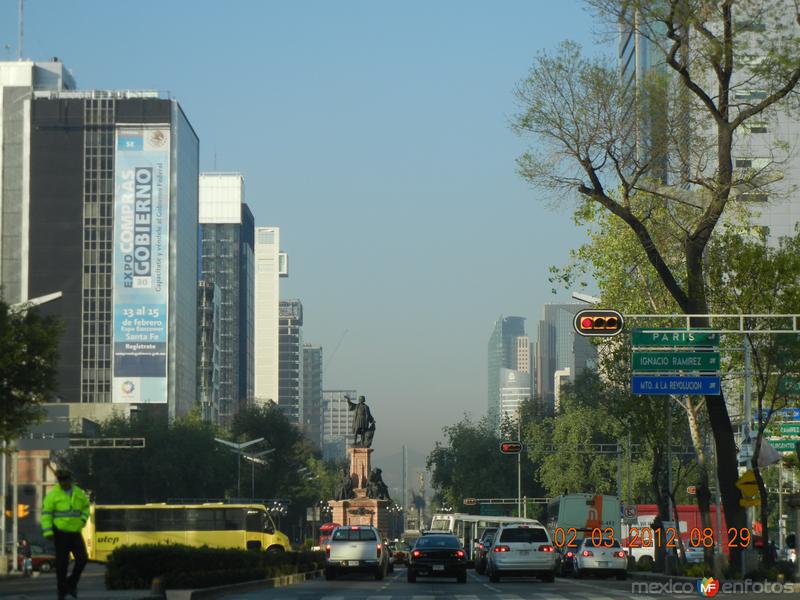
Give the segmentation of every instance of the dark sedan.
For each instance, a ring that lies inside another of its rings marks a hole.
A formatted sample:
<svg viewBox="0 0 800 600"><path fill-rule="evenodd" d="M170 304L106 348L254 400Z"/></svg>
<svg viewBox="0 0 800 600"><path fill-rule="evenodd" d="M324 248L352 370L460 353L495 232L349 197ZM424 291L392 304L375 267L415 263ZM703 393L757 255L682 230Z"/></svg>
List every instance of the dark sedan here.
<svg viewBox="0 0 800 600"><path fill-rule="evenodd" d="M493 538L498 528L495 527L485 529L476 547L474 560L475 564L475 569L477 573L484 574L486 570L487 560L487 554L491 546Z"/></svg>
<svg viewBox="0 0 800 600"><path fill-rule="evenodd" d="M460 542L455 536L448 534L433 534L420 537L416 542L411 552L407 572L407 581L411 583L416 582L417 576L430 576L455 577L459 583L466 583L467 559Z"/></svg>

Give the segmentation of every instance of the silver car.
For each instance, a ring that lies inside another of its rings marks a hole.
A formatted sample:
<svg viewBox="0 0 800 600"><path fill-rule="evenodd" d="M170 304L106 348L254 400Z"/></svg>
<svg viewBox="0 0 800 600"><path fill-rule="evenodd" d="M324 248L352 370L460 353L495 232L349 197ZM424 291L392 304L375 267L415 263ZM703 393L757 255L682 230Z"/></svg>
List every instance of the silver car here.
<svg viewBox="0 0 800 600"><path fill-rule="evenodd" d="M604 577L613 575L620 580L626 579L628 559L627 554L621 547L617 540L601 539L594 539L590 536L583 540L575 553L574 564L574 573L576 578L582 578L590 574L594 574Z"/></svg>

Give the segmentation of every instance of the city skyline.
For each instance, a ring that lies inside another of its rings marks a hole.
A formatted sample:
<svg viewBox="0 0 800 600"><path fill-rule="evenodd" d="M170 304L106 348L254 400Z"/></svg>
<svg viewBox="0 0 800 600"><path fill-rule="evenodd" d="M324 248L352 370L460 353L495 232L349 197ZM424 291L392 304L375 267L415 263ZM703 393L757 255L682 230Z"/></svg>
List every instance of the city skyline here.
<svg viewBox="0 0 800 600"><path fill-rule="evenodd" d="M200 171L241 171L247 183L247 196L257 225L281 227L281 248L292 256L292 277L281 283L281 298L301 298L305 309L304 338L324 347L324 389L353 386L366 395L379 422L415 424L406 432L384 428L375 450L390 455L405 442L428 451L441 436L441 427L468 412L481 417L486 410L485 342L497 313L536 317L543 303L567 298L550 294L547 266L566 262L577 231L567 211L550 212L514 172L514 160L526 145L508 127L516 107L513 91L537 52L560 39L556 24L568 21L587 46L591 43L592 18L574 1L544 13L525 2L509 3L502 12L477 4L416 5L426 18L408 6L371 6L365 3L336 8L311 2L312 11L286 4L242 3L234 11L212 4L195 7L192 39L218 40L216 44L177 44L167 24L184 22L181 8L144 2L161 16L144 28L119 29L106 24L122 22L122 7L88 2L79 15L60 6L26 5L24 56L39 60L58 56L73 73L80 89L163 89L180 101L200 138ZM16 4L0 6L0 41L16 46ZM88 26L97 31L90 43L64 32ZM319 86L326 90L326 105L316 102ZM407 30L414 30L418 43L408 46ZM429 131L436 133L423 147L418 142ZM248 81L245 95L230 94ZM479 89L465 82L483 80Z"/></svg>

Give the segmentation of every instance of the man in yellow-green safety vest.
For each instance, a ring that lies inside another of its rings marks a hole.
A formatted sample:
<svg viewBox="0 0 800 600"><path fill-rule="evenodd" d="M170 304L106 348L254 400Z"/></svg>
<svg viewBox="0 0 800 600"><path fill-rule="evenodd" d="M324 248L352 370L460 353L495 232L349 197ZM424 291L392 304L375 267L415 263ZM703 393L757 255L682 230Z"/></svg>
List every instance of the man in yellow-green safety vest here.
<svg viewBox="0 0 800 600"><path fill-rule="evenodd" d="M45 496L42 512L42 530L45 538L52 539L55 545L58 592L58 599L63 600L69 596L77 599L77 587L81 574L87 563L87 552L81 532L89 517L89 500L84 491L72 483L71 472L64 470L56 470L58 484ZM70 553L74 556L75 562L71 574L67 576Z"/></svg>

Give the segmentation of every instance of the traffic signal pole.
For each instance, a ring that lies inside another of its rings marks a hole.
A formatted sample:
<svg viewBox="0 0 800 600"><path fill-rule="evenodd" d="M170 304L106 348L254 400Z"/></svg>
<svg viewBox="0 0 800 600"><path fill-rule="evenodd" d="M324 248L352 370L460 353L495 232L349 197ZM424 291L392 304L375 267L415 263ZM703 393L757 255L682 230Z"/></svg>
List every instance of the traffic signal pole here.
<svg viewBox="0 0 800 600"><path fill-rule="evenodd" d="M18 534L19 518L19 509L18 486L19 482L18 455L18 451L14 447L11 457L12 500L12 557L11 572L16 572L18 569L18 552L19 538Z"/></svg>
<svg viewBox="0 0 800 600"><path fill-rule="evenodd" d="M518 495L518 516L522 516L522 505L521 482L521 458L522 452L520 451L517 455ZM517 426L518 424L517 439L521 444L521 409L518 412Z"/></svg>

